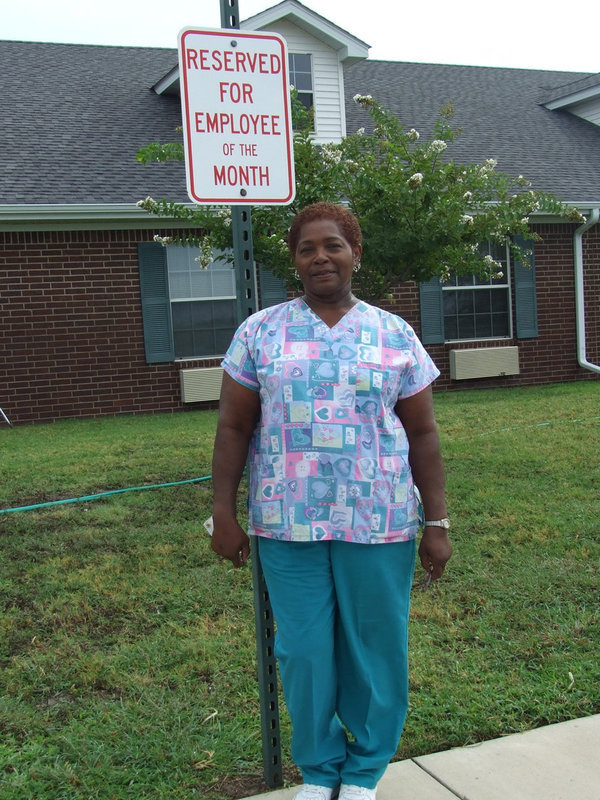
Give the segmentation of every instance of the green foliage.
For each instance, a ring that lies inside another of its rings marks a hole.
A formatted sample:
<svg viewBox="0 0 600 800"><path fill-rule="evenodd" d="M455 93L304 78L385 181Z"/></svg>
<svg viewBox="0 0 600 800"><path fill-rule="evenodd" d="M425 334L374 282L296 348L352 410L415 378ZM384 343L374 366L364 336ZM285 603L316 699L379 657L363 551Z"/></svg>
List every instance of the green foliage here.
<svg viewBox="0 0 600 800"><path fill-rule="evenodd" d="M161 144L156 142L148 145L138 151L136 155L137 160L144 164L174 161L184 161L184 155L183 144L180 142Z"/></svg>
<svg viewBox="0 0 600 800"><path fill-rule="evenodd" d="M363 128L337 144L316 145L314 141L312 119L292 89L296 198L290 206L257 206L252 209L254 258L293 285L291 258L286 246L286 237L293 215L306 205L317 201L346 202L356 215L364 233L362 267L358 282L362 296L371 301L381 297L400 281L425 281L436 275L445 280L452 274L475 274L492 277L499 275L500 265L481 250L488 241L508 242L514 259L528 263L529 253L518 246L511 237L538 238L531 228L531 215L540 211L582 222L581 215L550 194L535 192L524 176L512 177L498 171L492 157L481 163L459 164L451 158L451 145L461 133L451 125L453 110L451 103L441 109L430 140L424 140L415 129L406 130L395 116L370 96L357 96L353 99L370 115L374 132L365 136ZM199 234L185 234L163 243L205 243L204 266L210 259L210 247L231 248L231 213L228 207L213 208L207 207L187 208L183 205L148 198L138 204L151 213L187 221L197 228ZM145 163L184 158L181 145L152 145L142 149L137 157Z"/></svg>

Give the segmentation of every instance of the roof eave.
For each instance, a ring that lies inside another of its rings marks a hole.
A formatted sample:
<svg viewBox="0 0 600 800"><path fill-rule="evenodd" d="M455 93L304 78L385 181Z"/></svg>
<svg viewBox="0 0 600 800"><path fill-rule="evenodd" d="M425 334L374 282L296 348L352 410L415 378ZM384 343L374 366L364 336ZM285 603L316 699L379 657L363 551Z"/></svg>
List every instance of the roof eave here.
<svg viewBox="0 0 600 800"><path fill-rule="evenodd" d="M568 108L579 103L600 98L600 86L596 86L568 94L541 104L548 110L556 110Z"/></svg>
<svg viewBox="0 0 600 800"><path fill-rule="evenodd" d="M154 228L167 224L171 227L189 227L189 224L173 218L149 214L134 203L115 203L113 204L28 204L0 205L0 231L39 230L53 230L112 229ZM183 204L193 208L193 203Z"/></svg>
<svg viewBox="0 0 600 800"><path fill-rule="evenodd" d="M170 95L174 94L178 95L180 94L179 85L179 67L175 66L163 77L151 87L154 92L159 95L165 94Z"/></svg>
<svg viewBox="0 0 600 800"><path fill-rule="evenodd" d="M120 229L146 229L164 226L180 228L192 227L192 223L165 216L151 215L133 203L116 203L112 204L8 204L0 205L0 231L49 230ZM567 205L575 207L584 215L589 215L594 208L600 207L600 198L596 201L567 201ZM565 218L542 213L533 214L534 223L566 222ZM183 203L185 207L194 208L194 203Z"/></svg>

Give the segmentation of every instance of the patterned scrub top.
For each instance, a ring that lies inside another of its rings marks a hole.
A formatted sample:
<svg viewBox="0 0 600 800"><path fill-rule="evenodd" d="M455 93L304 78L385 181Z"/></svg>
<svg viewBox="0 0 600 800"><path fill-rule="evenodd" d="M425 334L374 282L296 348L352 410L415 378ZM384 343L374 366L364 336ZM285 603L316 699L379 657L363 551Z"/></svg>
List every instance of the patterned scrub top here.
<svg viewBox="0 0 600 800"><path fill-rule="evenodd" d="M418 505L408 459L408 439L394 408L398 399L414 395L430 384L440 373L410 326L398 316L360 301L331 329L300 298L254 313L239 327L224 358L223 367L237 382L260 392L261 414L250 447L249 534L292 541L340 540L363 543L382 543L416 538L418 528Z"/></svg>

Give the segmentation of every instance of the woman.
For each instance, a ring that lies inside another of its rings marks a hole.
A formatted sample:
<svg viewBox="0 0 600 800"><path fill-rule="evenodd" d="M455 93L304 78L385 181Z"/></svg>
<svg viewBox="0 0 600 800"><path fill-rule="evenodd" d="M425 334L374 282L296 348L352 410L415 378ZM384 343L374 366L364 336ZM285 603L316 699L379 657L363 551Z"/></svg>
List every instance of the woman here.
<svg viewBox="0 0 600 800"><path fill-rule="evenodd" d="M342 206L319 202L302 210L292 222L288 242L305 295L253 315L239 328L226 355L213 465L214 503L212 549L239 567L247 562L250 540L236 519L236 495L244 467L250 454L249 533L255 537L277 625L276 647L284 693L293 728L292 755L305 780L295 800L375 800L377 783L397 749L408 705L407 640L409 601L419 523L416 484L421 496L426 520L419 548L419 557L431 580L440 577L451 554L444 490L444 476L430 385L439 373L413 332L401 318L358 300L351 292L352 275L360 266L362 235L355 216Z"/></svg>

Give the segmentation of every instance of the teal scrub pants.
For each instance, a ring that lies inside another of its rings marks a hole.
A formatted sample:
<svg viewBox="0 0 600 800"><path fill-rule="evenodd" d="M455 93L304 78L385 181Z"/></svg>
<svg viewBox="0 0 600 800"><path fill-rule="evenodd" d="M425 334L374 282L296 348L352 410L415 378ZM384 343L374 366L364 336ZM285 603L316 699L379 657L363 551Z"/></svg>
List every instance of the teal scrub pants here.
<svg viewBox="0 0 600 800"><path fill-rule="evenodd" d="M408 621L410 592L416 555L416 541L369 545L335 541L297 543L257 537L259 553L277 628L275 645L285 698L292 725L292 757L301 770L304 782L333 787L343 783L374 788L397 749L408 707Z"/></svg>

